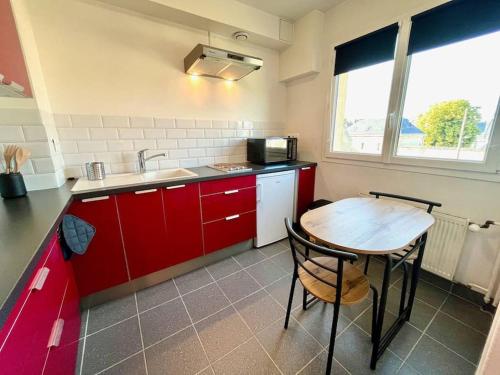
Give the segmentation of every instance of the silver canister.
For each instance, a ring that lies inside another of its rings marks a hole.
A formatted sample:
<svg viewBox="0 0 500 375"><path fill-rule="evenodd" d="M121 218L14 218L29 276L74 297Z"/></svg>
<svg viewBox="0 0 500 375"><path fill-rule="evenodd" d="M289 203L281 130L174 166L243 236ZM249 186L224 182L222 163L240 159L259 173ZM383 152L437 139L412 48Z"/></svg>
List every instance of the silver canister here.
<svg viewBox="0 0 500 375"><path fill-rule="evenodd" d="M105 179L106 176L105 172L104 163L102 162L89 162L85 164L86 171L88 180L101 180Z"/></svg>

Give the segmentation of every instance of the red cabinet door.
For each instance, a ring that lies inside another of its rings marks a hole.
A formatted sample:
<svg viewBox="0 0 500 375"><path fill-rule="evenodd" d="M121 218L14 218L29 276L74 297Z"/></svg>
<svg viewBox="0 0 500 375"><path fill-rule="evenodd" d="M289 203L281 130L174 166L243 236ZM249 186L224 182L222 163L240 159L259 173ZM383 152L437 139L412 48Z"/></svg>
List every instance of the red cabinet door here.
<svg viewBox="0 0 500 375"><path fill-rule="evenodd" d="M296 219L298 223L302 214L306 212L309 205L313 202L314 198L315 174L316 166L310 166L308 167L303 167L299 169L298 183L297 204Z"/></svg>
<svg viewBox="0 0 500 375"><path fill-rule="evenodd" d="M118 194L117 199L119 215L122 231L125 250L131 279L137 278L162 269L169 266L171 262L167 250L167 246L164 210L161 191L157 189L150 189L134 192Z"/></svg>
<svg viewBox="0 0 500 375"><path fill-rule="evenodd" d="M29 295L18 315L0 351L0 372L5 375L16 374L41 374L48 354L48 345L54 321L57 319L68 278L68 273L59 246L55 245L52 249L45 265L39 269L28 289L30 290Z"/></svg>
<svg viewBox="0 0 500 375"><path fill-rule="evenodd" d="M256 233L256 211L252 211L246 213L230 216L223 219L203 224L204 229L205 251L206 254L255 237Z"/></svg>
<svg viewBox="0 0 500 375"><path fill-rule="evenodd" d="M75 373L80 326L80 320L79 297L77 288L74 280L71 276L68 281L59 316L57 320L53 323L51 335L51 345L43 373L47 375L62 375Z"/></svg>
<svg viewBox="0 0 500 375"><path fill-rule="evenodd" d="M81 218L96 227L96 233L85 254L81 255L73 254L71 259L79 292L82 297L128 281L128 276L116 204L116 196L103 196L95 198L76 200L69 209L69 213Z"/></svg>
<svg viewBox="0 0 500 375"><path fill-rule="evenodd" d="M169 258L169 265L174 265L203 255L202 226L201 221L200 200L199 183L192 184L171 186L162 190L166 224L167 242L167 250Z"/></svg>
<svg viewBox="0 0 500 375"><path fill-rule="evenodd" d="M249 187L251 188L235 189L201 197L203 214L203 222L207 222L212 221L236 214L256 210L256 187Z"/></svg>

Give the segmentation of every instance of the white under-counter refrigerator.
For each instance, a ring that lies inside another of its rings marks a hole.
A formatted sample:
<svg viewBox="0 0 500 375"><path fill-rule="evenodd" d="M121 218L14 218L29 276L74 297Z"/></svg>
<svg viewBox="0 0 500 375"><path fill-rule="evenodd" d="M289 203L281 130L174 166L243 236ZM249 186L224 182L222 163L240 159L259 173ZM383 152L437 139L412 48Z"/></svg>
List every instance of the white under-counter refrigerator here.
<svg viewBox="0 0 500 375"><path fill-rule="evenodd" d="M288 237L287 236L284 220L285 217L293 218L293 214L295 197L295 170L257 175L257 236L255 240L255 247L261 247Z"/></svg>

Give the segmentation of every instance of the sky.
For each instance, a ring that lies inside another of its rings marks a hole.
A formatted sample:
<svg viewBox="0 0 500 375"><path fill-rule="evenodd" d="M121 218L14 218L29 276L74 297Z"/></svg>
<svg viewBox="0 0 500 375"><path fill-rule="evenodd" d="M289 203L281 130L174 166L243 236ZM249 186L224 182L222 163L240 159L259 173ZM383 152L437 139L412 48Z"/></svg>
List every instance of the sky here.
<svg viewBox="0 0 500 375"><path fill-rule="evenodd" d="M446 100L461 99L468 99L473 106L479 106L483 121L490 121L494 117L500 94L500 31L476 38L415 54L412 57L406 97L404 105L404 116L414 122L419 114L424 114L430 105ZM394 61L383 63L349 72L347 95L346 117L350 119L369 118L386 118L391 81L393 72Z"/></svg>

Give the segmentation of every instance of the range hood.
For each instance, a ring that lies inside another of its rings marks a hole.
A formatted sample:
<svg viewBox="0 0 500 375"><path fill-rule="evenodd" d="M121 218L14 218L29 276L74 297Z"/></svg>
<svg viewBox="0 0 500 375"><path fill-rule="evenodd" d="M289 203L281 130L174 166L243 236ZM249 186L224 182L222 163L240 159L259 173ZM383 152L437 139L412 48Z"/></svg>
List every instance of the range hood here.
<svg viewBox="0 0 500 375"><path fill-rule="evenodd" d="M263 65L262 59L222 49L216 48L202 44L198 44L184 59L185 73L196 76L205 76L234 81L242 78L254 71L260 69Z"/></svg>

